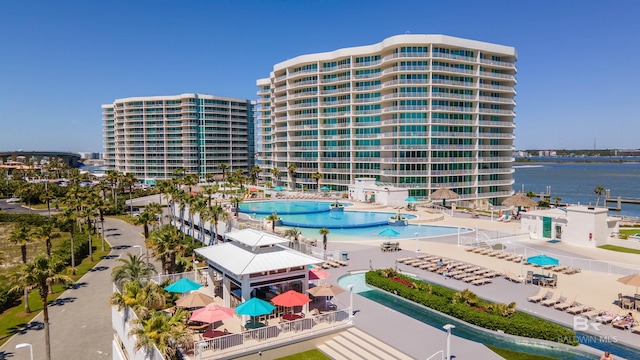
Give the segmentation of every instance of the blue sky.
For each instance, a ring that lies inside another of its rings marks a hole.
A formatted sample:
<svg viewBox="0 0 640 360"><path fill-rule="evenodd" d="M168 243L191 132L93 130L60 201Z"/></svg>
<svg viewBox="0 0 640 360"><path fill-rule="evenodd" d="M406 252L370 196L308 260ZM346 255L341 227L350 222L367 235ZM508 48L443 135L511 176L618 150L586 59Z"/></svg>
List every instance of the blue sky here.
<svg viewBox="0 0 640 360"><path fill-rule="evenodd" d="M640 120L636 114L640 103L640 20L640 1L622 1L336 1L31 1L4 0L0 12L0 150L44 150L103 151L101 105L122 97L200 93L256 99L256 79L268 76L274 64L304 54L377 43L389 36L406 33L443 34L512 46L518 50L516 145L517 149L592 149L595 139L597 148L639 148Z"/></svg>

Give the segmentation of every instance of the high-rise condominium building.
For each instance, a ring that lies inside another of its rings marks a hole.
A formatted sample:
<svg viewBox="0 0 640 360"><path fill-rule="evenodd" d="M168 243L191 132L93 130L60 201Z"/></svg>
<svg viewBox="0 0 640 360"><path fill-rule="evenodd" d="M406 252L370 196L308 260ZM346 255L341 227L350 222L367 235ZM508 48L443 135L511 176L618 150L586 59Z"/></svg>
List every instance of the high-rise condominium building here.
<svg viewBox="0 0 640 360"><path fill-rule="evenodd" d="M118 170L123 173L133 173L138 178L168 179L175 176L174 172L184 169L186 174L198 174L201 180L205 179L207 174L217 174L222 172L218 165L225 163L228 167L226 171L234 171L238 169L248 170L254 164L254 123L253 104L249 100L197 94L183 94L175 96L134 97L115 100L113 104L102 105L105 142L105 160L108 169Z"/></svg>
<svg viewBox="0 0 640 360"><path fill-rule="evenodd" d="M304 55L276 64L269 78L257 80L259 100L258 118L262 141L260 157L265 174L275 183L312 189L325 186L344 191L357 177L373 177L382 183L407 188L412 196L426 196L442 186L459 193L460 198L474 202L499 204L500 199L512 194L515 89L517 52L511 47L440 35L412 35L392 36L377 44L336 50L331 52ZM275 175L268 170L278 169Z"/></svg>

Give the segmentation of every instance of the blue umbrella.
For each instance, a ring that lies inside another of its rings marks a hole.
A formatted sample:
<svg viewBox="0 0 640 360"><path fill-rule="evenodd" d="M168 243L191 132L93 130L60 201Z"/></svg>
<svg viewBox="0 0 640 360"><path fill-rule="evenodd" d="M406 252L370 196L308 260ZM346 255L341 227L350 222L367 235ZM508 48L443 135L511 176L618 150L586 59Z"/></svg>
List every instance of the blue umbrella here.
<svg viewBox="0 0 640 360"><path fill-rule="evenodd" d="M272 189L275 191L283 191L284 189L284 188L280 186L276 186L276 187Z"/></svg>
<svg viewBox="0 0 640 360"><path fill-rule="evenodd" d="M396 236L400 234L399 232L391 228L387 228L379 233L380 236L388 236L386 237Z"/></svg>
<svg viewBox="0 0 640 360"><path fill-rule="evenodd" d="M237 314L241 315L256 316L264 315L269 314L275 309L275 306L263 300L254 297L244 302L237 306L235 310Z"/></svg>
<svg viewBox="0 0 640 360"><path fill-rule="evenodd" d="M166 291L178 293L184 293L196 290L203 286L202 285L191 280L187 278L182 278L177 281L171 284L164 288Z"/></svg>
<svg viewBox="0 0 640 360"><path fill-rule="evenodd" d="M414 197L409 197L404 200L407 202L411 202L409 203L417 202L417 199Z"/></svg>
<svg viewBox="0 0 640 360"><path fill-rule="evenodd" d="M548 256L546 255L538 255L527 258L527 263L540 266L554 266L559 264L559 260Z"/></svg>
<svg viewBox="0 0 640 360"><path fill-rule="evenodd" d="M331 189L327 186L323 186L319 189L321 190L324 191L328 191Z"/></svg>

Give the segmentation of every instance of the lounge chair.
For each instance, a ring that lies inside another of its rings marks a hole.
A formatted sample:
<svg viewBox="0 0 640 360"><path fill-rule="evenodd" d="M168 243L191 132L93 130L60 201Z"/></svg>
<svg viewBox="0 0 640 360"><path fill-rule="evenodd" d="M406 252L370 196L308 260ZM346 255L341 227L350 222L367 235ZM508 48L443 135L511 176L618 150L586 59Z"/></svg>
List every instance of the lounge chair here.
<svg viewBox="0 0 640 360"><path fill-rule="evenodd" d="M573 298L565 298L565 301L554 305L554 308L564 311L565 310L576 305L575 301L576 297L575 295Z"/></svg>
<svg viewBox="0 0 640 360"><path fill-rule="evenodd" d="M505 278L510 281L518 283L523 283L524 281L525 280L517 276L506 270L505 271Z"/></svg>
<svg viewBox="0 0 640 360"><path fill-rule="evenodd" d="M568 268L567 270L563 271L564 274L568 274L569 275L575 274L581 272L581 269L577 268Z"/></svg>
<svg viewBox="0 0 640 360"><path fill-rule="evenodd" d="M601 313L594 318L595 320L604 324L607 324L612 322L618 315L615 314L610 312L605 312Z"/></svg>
<svg viewBox="0 0 640 360"><path fill-rule="evenodd" d="M630 320L632 321L625 320L622 320L618 321L613 321L612 324L613 327L624 330L630 329L638 324L637 321Z"/></svg>
<svg viewBox="0 0 640 360"><path fill-rule="evenodd" d="M599 316L604 313L604 311L591 308L591 309L584 312L580 313L580 316L587 318L587 319L591 319L596 317Z"/></svg>
<svg viewBox="0 0 640 360"><path fill-rule="evenodd" d="M560 302L561 294L561 292L557 291L559 292L556 292L548 299L541 301L540 304L541 304L548 307L552 306Z"/></svg>
<svg viewBox="0 0 640 360"><path fill-rule="evenodd" d="M575 315L587 312L588 311L594 310L591 306L585 305L576 305L565 310L567 313Z"/></svg>
<svg viewBox="0 0 640 360"><path fill-rule="evenodd" d="M635 326L631 328L631 332L636 334L640 334L640 326Z"/></svg>
<svg viewBox="0 0 640 360"><path fill-rule="evenodd" d="M546 299L547 292L549 292L546 289L542 288L540 288L538 294L535 295L527 298L528 301L533 302L538 302L543 300Z"/></svg>
<svg viewBox="0 0 640 360"><path fill-rule="evenodd" d="M492 282L492 280L491 279L482 277L482 278L469 282L473 285L474 285L478 286L487 284Z"/></svg>

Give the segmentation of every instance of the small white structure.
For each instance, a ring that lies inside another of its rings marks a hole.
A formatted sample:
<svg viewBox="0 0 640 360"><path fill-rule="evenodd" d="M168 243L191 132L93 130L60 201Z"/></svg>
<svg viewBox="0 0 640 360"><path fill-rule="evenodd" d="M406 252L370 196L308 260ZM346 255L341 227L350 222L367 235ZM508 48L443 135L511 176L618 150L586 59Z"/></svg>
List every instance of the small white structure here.
<svg viewBox="0 0 640 360"><path fill-rule="evenodd" d="M558 208L521 213L521 229L529 232L532 239L540 239L544 240L555 239L561 240L566 243L589 247L595 247L607 244L612 234L619 232L619 218L607 216L608 209L604 207L581 206L577 205L564 208Z"/></svg>
<svg viewBox="0 0 640 360"><path fill-rule="evenodd" d="M377 184L375 178L356 178L354 184L349 186L349 199L352 200L369 203L376 203L391 206L403 206L407 204L405 200L408 196L408 190L404 188L393 187L391 184L385 185Z"/></svg>
<svg viewBox="0 0 640 360"><path fill-rule="evenodd" d="M238 302L243 302L250 299L254 290L261 291L260 295L277 295L278 290L283 292L291 288L304 294L308 289L308 265L323 263L322 260L281 245L289 243L289 240L267 233L252 229L246 229L226 233L225 238L230 241L194 250L207 259L209 270L219 275L210 274L212 278L221 278L223 305L228 307L232 306L232 296Z"/></svg>

